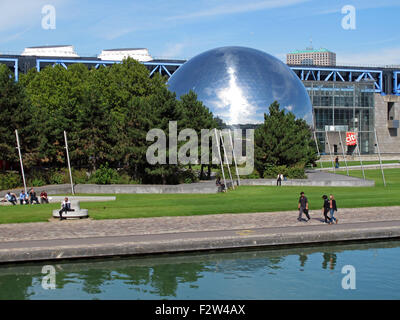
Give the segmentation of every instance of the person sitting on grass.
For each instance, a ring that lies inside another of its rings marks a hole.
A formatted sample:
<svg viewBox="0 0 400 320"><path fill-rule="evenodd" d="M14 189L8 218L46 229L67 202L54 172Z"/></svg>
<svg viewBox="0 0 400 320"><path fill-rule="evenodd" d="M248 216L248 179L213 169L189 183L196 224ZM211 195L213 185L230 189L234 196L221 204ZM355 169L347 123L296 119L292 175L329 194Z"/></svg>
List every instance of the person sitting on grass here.
<svg viewBox="0 0 400 320"><path fill-rule="evenodd" d="M67 219L64 217L62 217L62 213L65 212L67 215L67 212L76 211L73 209L71 209L71 204L67 197L66 196L64 200L61 204L61 210L59 211L60 219L61 220Z"/></svg>
<svg viewBox="0 0 400 320"><path fill-rule="evenodd" d="M25 204L29 204L29 200L27 195L24 190L22 190L19 196L20 205L23 205L25 201Z"/></svg>
<svg viewBox="0 0 400 320"><path fill-rule="evenodd" d="M14 193L8 192L5 196L5 200L11 203L13 204L11 205L16 205L17 199L16 195Z"/></svg>
<svg viewBox="0 0 400 320"><path fill-rule="evenodd" d="M225 183L224 185L221 181L221 178L219 177L217 177L216 181L216 185L217 187L221 187L223 192L224 190L225 192Z"/></svg>
<svg viewBox="0 0 400 320"><path fill-rule="evenodd" d="M47 204L49 203L48 196L46 192L46 191L43 190L40 195L40 200L41 204L47 203Z"/></svg>
<svg viewBox="0 0 400 320"><path fill-rule="evenodd" d="M39 204L39 201L36 195L36 193L33 188L31 188L29 193L30 203L30 204L34 204L33 203L35 200L36 204Z"/></svg>

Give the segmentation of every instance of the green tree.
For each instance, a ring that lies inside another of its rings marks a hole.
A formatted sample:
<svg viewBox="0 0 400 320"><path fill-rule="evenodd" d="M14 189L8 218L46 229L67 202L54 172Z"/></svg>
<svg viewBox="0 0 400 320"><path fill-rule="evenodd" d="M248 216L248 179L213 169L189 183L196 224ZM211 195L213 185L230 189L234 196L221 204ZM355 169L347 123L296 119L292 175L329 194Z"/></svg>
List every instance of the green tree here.
<svg viewBox="0 0 400 320"><path fill-rule="evenodd" d="M25 165L28 166L35 161L35 144L34 133L36 132L34 124L32 122L32 108L26 101L26 96L22 85L14 80L14 76L6 65L2 64L0 67L0 150L1 160L13 162L18 161L18 154L16 150L16 141L15 130L18 130L18 132L23 152Z"/></svg>
<svg viewBox="0 0 400 320"><path fill-rule="evenodd" d="M264 123L257 128L255 132L255 168L262 176L267 167L272 166L280 166L284 165L289 167L301 165L306 165L314 163L317 158L317 154L311 128L308 125L303 119L296 119L293 113L287 113L283 110L280 110L279 103L275 101L269 106L269 115L264 114Z"/></svg>

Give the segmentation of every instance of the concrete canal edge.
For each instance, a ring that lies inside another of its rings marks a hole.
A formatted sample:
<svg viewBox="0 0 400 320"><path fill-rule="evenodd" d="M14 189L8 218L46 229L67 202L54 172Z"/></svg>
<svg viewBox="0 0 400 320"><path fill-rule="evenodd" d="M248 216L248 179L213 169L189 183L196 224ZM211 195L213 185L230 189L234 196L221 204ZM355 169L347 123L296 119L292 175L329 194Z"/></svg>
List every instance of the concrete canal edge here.
<svg viewBox="0 0 400 320"><path fill-rule="evenodd" d="M340 224L331 226L327 225L319 225L265 228L186 232L122 236L109 236L88 238L72 239L35 240L27 241L12 241L0 243L0 263L9 263L43 261L54 261L68 259L80 259L119 256L130 256L150 254L173 253L228 249L251 248L273 248L283 246L313 245L318 244L351 241L367 241L400 238L400 220L394 221L384 221Z"/></svg>

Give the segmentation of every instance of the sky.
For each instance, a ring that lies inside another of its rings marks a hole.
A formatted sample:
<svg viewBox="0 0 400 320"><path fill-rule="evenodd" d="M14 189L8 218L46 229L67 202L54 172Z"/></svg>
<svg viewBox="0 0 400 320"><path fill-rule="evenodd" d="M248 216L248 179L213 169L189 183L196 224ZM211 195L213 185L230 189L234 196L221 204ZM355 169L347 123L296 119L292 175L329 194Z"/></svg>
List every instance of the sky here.
<svg viewBox="0 0 400 320"><path fill-rule="evenodd" d="M207 50L230 45L250 47L264 51L286 62L286 53L308 47L312 43L313 48L326 48L337 53L337 64L358 65L400 65L400 0L258 0L132 0L128 1L118 0L111 1L101 0L0 0L0 54L20 54L25 47L44 45L73 45L78 55L87 57L99 55L102 49L123 48L148 48L151 55L155 58L165 58L188 59ZM48 11L42 11L49 5L55 9L55 29L43 28L43 21L49 23ZM342 13L342 8L351 5L355 10L355 20L349 20L349 11ZM352 29L344 28L343 21L354 22Z"/></svg>

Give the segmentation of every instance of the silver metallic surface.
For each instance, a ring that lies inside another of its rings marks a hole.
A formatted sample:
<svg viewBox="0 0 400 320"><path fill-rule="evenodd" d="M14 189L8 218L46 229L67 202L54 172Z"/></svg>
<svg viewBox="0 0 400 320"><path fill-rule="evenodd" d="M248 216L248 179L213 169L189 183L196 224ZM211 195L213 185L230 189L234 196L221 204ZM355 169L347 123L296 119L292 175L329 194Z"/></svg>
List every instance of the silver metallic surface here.
<svg viewBox="0 0 400 320"><path fill-rule="evenodd" d="M181 66L168 81L169 89L177 94L178 98L192 89L197 95L199 100L203 102L215 116L222 118L226 124L251 124L264 122L264 113L268 113L269 105L276 100L280 103L281 107L295 114L296 118L302 118L312 125L312 106L307 91L300 80L291 69L278 59L264 52L254 49L243 47L221 47L204 52L194 57Z"/></svg>

